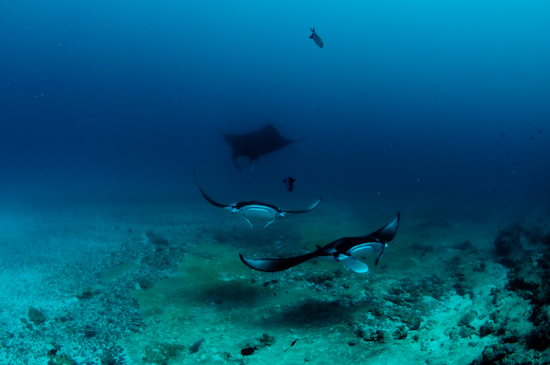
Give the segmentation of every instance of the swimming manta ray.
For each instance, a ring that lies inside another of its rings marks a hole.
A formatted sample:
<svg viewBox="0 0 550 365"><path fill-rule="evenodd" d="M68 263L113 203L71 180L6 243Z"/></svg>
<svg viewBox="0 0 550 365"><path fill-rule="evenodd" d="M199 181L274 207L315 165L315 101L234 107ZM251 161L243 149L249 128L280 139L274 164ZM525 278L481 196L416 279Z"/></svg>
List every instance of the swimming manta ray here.
<svg viewBox="0 0 550 365"><path fill-rule="evenodd" d="M198 182L195 171L193 171L197 186L205 199L213 206L230 210L232 213L239 212L252 228L255 228L250 220L262 220L266 222L262 228L266 227L275 221L278 217L283 217L288 214L298 214L310 212L318 206L321 201L321 197L313 204L308 208L303 210L285 211L274 205L257 201L239 202L227 205L219 203L210 198L201 188Z"/></svg>
<svg viewBox="0 0 550 365"><path fill-rule="evenodd" d="M367 265L357 259L363 255L369 253L378 253L375 263L377 265L384 252L388 242L392 241L396 233L399 224L400 216L399 211L396 216L390 223L373 233L366 236L341 238L323 247L317 246L317 250L304 255L289 258L271 259L248 259L239 254L241 261L251 268L259 271L270 272L282 271L290 268L312 259L323 258L327 258L336 262L340 262L354 271L360 273L365 273L369 270Z"/></svg>
<svg viewBox="0 0 550 365"><path fill-rule="evenodd" d="M241 134L222 134L225 140L226 140L233 150L232 158L235 165L241 171L241 167L237 162L237 157L242 156L247 157L250 161L250 171L254 170L256 161L262 156L268 154L298 141L300 140L291 140L282 137L272 124L267 124L267 126L252 132Z"/></svg>

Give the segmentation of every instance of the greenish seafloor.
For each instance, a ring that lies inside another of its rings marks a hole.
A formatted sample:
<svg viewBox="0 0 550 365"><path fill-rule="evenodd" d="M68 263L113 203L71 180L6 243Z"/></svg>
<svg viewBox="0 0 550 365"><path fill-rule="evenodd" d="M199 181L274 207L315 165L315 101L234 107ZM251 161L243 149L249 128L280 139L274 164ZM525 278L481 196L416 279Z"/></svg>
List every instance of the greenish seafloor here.
<svg viewBox="0 0 550 365"><path fill-rule="evenodd" d="M364 258L371 271L359 275L338 264L323 261L306 263L281 273L263 273L249 269L239 259L239 252L248 257L285 257L307 252L341 237L369 234L391 220L396 212L380 213L375 209L352 211L325 204L312 213L282 218L265 229L252 230L240 216L207 206L199 199L197 204L76 205L17 211L4 209L0 215L0 265L0 362L8 364L58 364L66 358L80 365L269 364L490 364L550 364L550 252L550 215L526 215L518 220L480 214L463 214L403 209L399 230L376 268L373 257ZM250 355L241 355L244 348L258 348Z"/></svg>
<svg viewBox="0 0 550 365"><path fill-rule="evenodd" d="M313 262L279 273L263 273L251 270L239 261L238 252L254 252L253 244L242 247L239 242L219 242L206 233L203 241L192 246L173 274L145 290L134 290L131 295L137 300L145 318L145 326L142 332L130 335L123 340L123 345L130 359L137 364L225 364L332 364L336 363L411 364L468 364L480 357L486 347L498 343L499 339L491 334L480 336L480 328L497 317L507 317L507 329L525 335L533 328L528 320L530 313L528 302L512 293L496 298L507 283L506 268L489 260L497 227L487 222L441 222L437 219L412 219L405 214L395 241L389 245L379 267L373 267L374 258L365 259L372 271L366 274L357 274L335 263ZM287 218L274 224L299 227L303 252L343 236L366 234L384 224L384 218L378 217L366 223L343 215L317 215L313 221L305 217ZM242 230L245 238L247 226L235 215L227 230ZM257 350L250 356L240 355L242 349L256 346ZM453 248L466 241L472 243L473 248L464 250ZM198 351L194 353L188 349L201 339ZM267 257L270 247L257 247Z"/></svg>

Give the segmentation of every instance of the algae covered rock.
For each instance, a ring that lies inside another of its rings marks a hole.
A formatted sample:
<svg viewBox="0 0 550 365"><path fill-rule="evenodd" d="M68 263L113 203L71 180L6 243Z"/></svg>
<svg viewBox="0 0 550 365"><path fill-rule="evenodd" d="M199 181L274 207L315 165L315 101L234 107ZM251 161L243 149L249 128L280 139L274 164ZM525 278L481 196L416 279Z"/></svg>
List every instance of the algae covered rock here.
<svg viewBox="0 0 550 365"><path fill-rule="evenodd" d="M535 307L532 320L535 327L527 336L526 341L527 348L533 349L539 351L545 351L550 345L550 315L547 308Z"/></svg>
<svg viewBox="0 0 550 365"><path fill-rule="evenodd" d="M272 345L275 341L275 338L266 333L264 333L260 338L260 342L267 347Z"/></svg>
<svg viewBox="0 0 550 365"><path fill-rule="evenodd" d="M393 338L397 340L401 340L405 339L408 335L408 331L405 325L402 325L398 327L393 334Z"/></svg>
<svg viewBox="0 0 550 365"><path fill-rule="evenodd" d="M509 344L498 344L486 347L483 352L482 356L485 363L495 363L504 359L507 355L512 354L515 350L513 346Z"/></svg>
<svg viewBox="0 0 550 365"><path fill-rule="evenodd" d="M469 312L464 315L463 315L458 324L460 326L470 326L472 321L473 321L477 318L478 314L477 311L473 310L470 310Z"/></svg>
<svg viewBox="0 0 550 365"><path fill-rule="evenodd" d="M204 338L201 338L201 339L197 341L190 346L189 351L190 354L193 354L198 352L201 346L204 341Z"/></svg>
<svg viewBox="0 0 550 365"><path fill-rule="evenodd" d="M58 365L76 365L76 361L72 359L69 355L62 353L55 357L55 364Z"/></svg>
<svg viewBox="0 0 550 365"><path fill-rule="evenodd" d="M412 316L414 317L407 318L406 323L410 330L417 330L420 328L422 321L420 317L418 316Z"/></svg>
<svg viewBox="0 0 550 365"><path fill-rule="evenodd" d="M167 246L169 245L169 241L165 238L158 235L152 231L147 231L146 234L147 239L148 237L148 242L155 245Z"/></svg>
<svg viewBox="0 0 550 365"><path fill-rule="evenodd" d="M84 289L83 289L81 293L76 294L77 299L82 300L90 299L91 298L100 293L98 290L93 290L92 288L88 287Z"/></svg>
<svg viewBox="0 0 550 365"><path fill-rule="evenodd" d="M40 310L36 308L31 306L30 308L29 306L28 316L30 321L34 323L35 325L39 325L45 322L46 321L46 317L45 316Z"/></svg>
<svg viewBox="0 0 550 365"><path fill-rule="evenodd" d="M487 321L480 327L479 334L481 338L485 337L496 332L497 332L498 328L497 327L493 321Z"/></svg>
<svg viewBox="0 0 550 365"><path fill-rule="evenodd" d="M498 261L505 266L510 267L514 265L524 254L524 250L521 241L521 233L524 229L518 224L514 224L509 227L502 230L494 240L495 253L499 259Z"/></svg>
<svg viewBox="0 0 550 365"><path fill-rule="evenodd" d="M48 351L47 355L48 355L49 360L47 364L50 365L76 365L76 361L74 360L68 355L64 353L58 353L58 349L53 349Z"/></svg>

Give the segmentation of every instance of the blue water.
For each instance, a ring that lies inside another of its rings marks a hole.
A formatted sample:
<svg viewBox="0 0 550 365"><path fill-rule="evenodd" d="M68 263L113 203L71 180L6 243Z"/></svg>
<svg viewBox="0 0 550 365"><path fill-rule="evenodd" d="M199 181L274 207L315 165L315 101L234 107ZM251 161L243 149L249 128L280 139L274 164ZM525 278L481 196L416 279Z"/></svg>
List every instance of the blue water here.
<svg viewBox="0 0 550 365"><path fill-rule="evenodd" d="M0 4L0 203L13 204L36 201L154 199L201 199L191 174L193 164L209 193L223 202L251 199L292 202L298 209L320 194L329 203L387 209L389 218L397 210L431 207L465 211L517 210L518 214L547 209L550 198L550 46L550 4L546 1L350 1L337 3L330 1L214 2L124 1L5 1ZM231 160L231 150L220 133L241 133L261 128L271 121L284 137L306 139L260 159L255 172L237 171ZM287 171L297 180L291 195L281 183ZM313 26L325 44L321 50L309 37Z"/></svg>

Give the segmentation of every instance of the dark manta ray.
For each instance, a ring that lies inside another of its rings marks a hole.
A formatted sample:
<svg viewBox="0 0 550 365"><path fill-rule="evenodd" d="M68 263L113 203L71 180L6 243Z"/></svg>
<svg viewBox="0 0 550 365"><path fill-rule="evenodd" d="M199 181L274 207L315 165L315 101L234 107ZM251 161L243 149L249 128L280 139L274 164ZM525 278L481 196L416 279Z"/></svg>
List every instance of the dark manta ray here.
<svg viewBox="0 0 550 365"><path fill-rule="evenodd" d="M294 257L277 259L248 259L239 254L242 261L251 268L259 271L272 272L285 270L312 259L321 258L327 258L333 261L340 262L354 271L360 273L364 273L368 271L368 266L357 260L357 257L367 253L378 253L375 263L377 265L384 252L387 243L394 239L399 223L400 215L398 212L396 217L388 224L375 232L366 236L341 238L323 247L317 246L317 250L304 255Z"/></svg>
<svg viewBox="0 0 550 365"><path fill-rule="evenodd" d="M297 214L306 213L316 208L321 203L321 197L313 204L309 208L302 210L288 211L284 211L273 205L257 201L239 202L227 205L221 204L212 199L203 191L198 183L195 172L194 172L195 180L200 191L204 198L213 206L230 210L233 213L240 212L244 218L250 225L253 229L254 227L250 220L262 220L266 222L262 228L266 227L275 221L278 217L283 217L288 214Z"/></svg>
<svg viewBox="0 0 550 365"><path fill-rule="evenodd" d="M237 157L242 156L249 158L250 162L250 170L253 170L255 162L262 156L268 154L291 144L300 140L291 140L282 137L272 124L267 124L267 126L255 131L243 134L226 134L222 133L225 140L226 140L233 150L233 155L232 157L236 167L241 170L240 166L237 162Z"/></svg>

